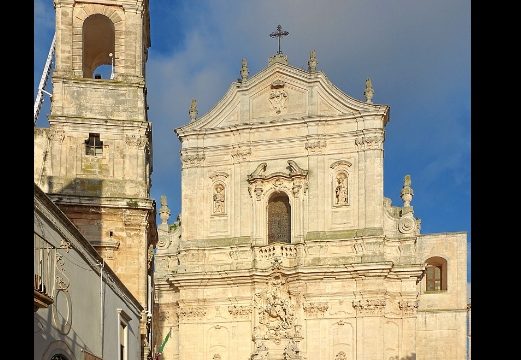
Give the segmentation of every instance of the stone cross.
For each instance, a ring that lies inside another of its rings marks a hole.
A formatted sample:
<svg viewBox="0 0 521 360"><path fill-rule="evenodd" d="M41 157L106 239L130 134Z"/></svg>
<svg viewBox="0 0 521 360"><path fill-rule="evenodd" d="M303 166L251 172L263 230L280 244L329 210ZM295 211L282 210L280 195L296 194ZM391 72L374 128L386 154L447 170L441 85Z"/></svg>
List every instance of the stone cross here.
<svg viewBox="0 0 521 360"><path fill-rule="evenodd" d="M289 33L288 31L282 31L282 26L280 25L277 26L277 31L271 33L270 36L271 37L278 37L278 50L277 54L281 54L282 53L280 47L280 41L282 36L286 36L290 34Z"/></svg>

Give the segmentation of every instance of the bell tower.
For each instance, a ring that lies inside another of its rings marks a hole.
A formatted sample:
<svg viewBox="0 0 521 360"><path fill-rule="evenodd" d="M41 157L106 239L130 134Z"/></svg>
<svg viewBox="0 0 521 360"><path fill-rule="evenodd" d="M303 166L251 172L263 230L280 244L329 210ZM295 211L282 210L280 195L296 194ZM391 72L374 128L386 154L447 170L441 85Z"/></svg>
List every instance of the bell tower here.
<svg viewBox="0 0 521 360"><path fill-rule="evenodd" d="M150 197L152 162L152 130L147 114L145 66L150 45L149 0L54 0L56 19L55 69L52 76L53 92L48 128L35 129L35 181L75 224L146 310L151 311L152 265L153 249L158 240L155 222L155 203Z"/></svg>

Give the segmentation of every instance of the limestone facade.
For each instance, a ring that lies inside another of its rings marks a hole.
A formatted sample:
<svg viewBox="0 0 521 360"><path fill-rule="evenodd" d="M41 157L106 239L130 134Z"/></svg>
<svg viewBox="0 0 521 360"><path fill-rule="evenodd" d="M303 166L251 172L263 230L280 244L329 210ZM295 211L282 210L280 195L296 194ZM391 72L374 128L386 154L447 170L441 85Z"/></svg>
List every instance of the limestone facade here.
<svg viewBox="0 0 521 360"><path fill-rule="evenodd" d="M55 0L56 18L56 35L55 68L52 78L53 92L48 128L35 128L35 156L34 181L60 208L101 255L139 302L152 320L153 254L157 238L155 219L155 203L150 197L152 165L152 130L147 114L145 68L150 40L148 0L81 1L69 0ZM99 66L109 66L111 75L98 76ZM143 343L152 343L151 330L141 334ZM147 344L144 357L149 350Z"/></svg>
<svg viewBox="0 0 521 360"><path fill-rule="evenodd" d="M253 76L249 76L246 59L242 61L241 78L207 114L198 118L197 103L193 101L189 113L190 123L175 130L181 142L182 178L182 211L177 222L168 224L170 213L166 198L162 199L156 267L156 298L159 321L156 325L156 346L171 329L172 335L164 349L164 359L350 359L366 360L413 359L466 359L466 233L422 235L411 204L413 193L411 178L406 175L401 193L404 206L393 206L383 193L383 148L390 107L371 103L374 92L370 81L366 82L365 102L348 96L330 82L324 73L316 70L317 54L311 51L308 71L289 65L284 54L273 55L268 66Z"/></svg>

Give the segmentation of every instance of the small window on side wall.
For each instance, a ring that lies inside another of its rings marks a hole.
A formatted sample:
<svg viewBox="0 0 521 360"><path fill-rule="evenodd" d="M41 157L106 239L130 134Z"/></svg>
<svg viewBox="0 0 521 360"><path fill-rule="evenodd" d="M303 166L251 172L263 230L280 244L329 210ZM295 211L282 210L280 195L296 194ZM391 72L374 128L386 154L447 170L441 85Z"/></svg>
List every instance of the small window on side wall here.
<svg viewBox="0 0 521 360"><path fill-rule="evenodd" d="M118 314L119 330L118 338L119 348L119 353L118 360L128 360L128 351L129 353L128 345L128 333L129 323L131 319L122 309L117 309Z"/></svg>
<svg viewBox="0 0 521 360"><path fill-rule="evenodd" d="M435 292L441 292L447 290L447 262L444 258L438 257L430 257L426 262L426 292L430 293Z"/></svg>
<svg viewBox="0 0 521 360"><path fill-rule="evenodd" d="M101 156L103 152L103 143L100 139L100 134L98 133L91 133L90 132L89 137L85 142L86 146L86 155L99 156Z"/></svg>

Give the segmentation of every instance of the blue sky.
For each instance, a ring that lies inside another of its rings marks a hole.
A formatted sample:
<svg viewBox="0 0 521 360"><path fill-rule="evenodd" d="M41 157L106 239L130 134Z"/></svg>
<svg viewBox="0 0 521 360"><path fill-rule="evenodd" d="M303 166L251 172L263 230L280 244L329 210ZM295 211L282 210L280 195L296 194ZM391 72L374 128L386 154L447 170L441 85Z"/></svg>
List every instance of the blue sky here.
<svg viewBox="0 0 521 360"><path fill-rule="evenodd" d="M149 117L153 125L153 143L154 165L152 196L159 203L160 194L167 194L172 222L180 209L180 175L179 142L172 130L188 122L188 109L192 98L198 99L199 117L210 110L238 77L242 58L247 57L251 76L267 66L267 59L277 51L277 41L267 36L280 24L291 34L282 40L282 51L287 55L291 65L306 68L310 49L317 49L318 66L335 85L351 96L362 99L365 79L371 77L375 91L373 102L390 105L390 121L386 129L384 168L384 193L396 205L403 204L399 196L405 174L410 174L415 195L412 202L416 216L422 219L422 233L467 231L470 247L470 0L374 0L271 0L255 1L223 0L150 0L152 45L147 66ZM34 0L35 11L34 30L34 93L37 88L54 30L54 12L52 0ZM48 99L37 124L47 127Z"/></svg>

